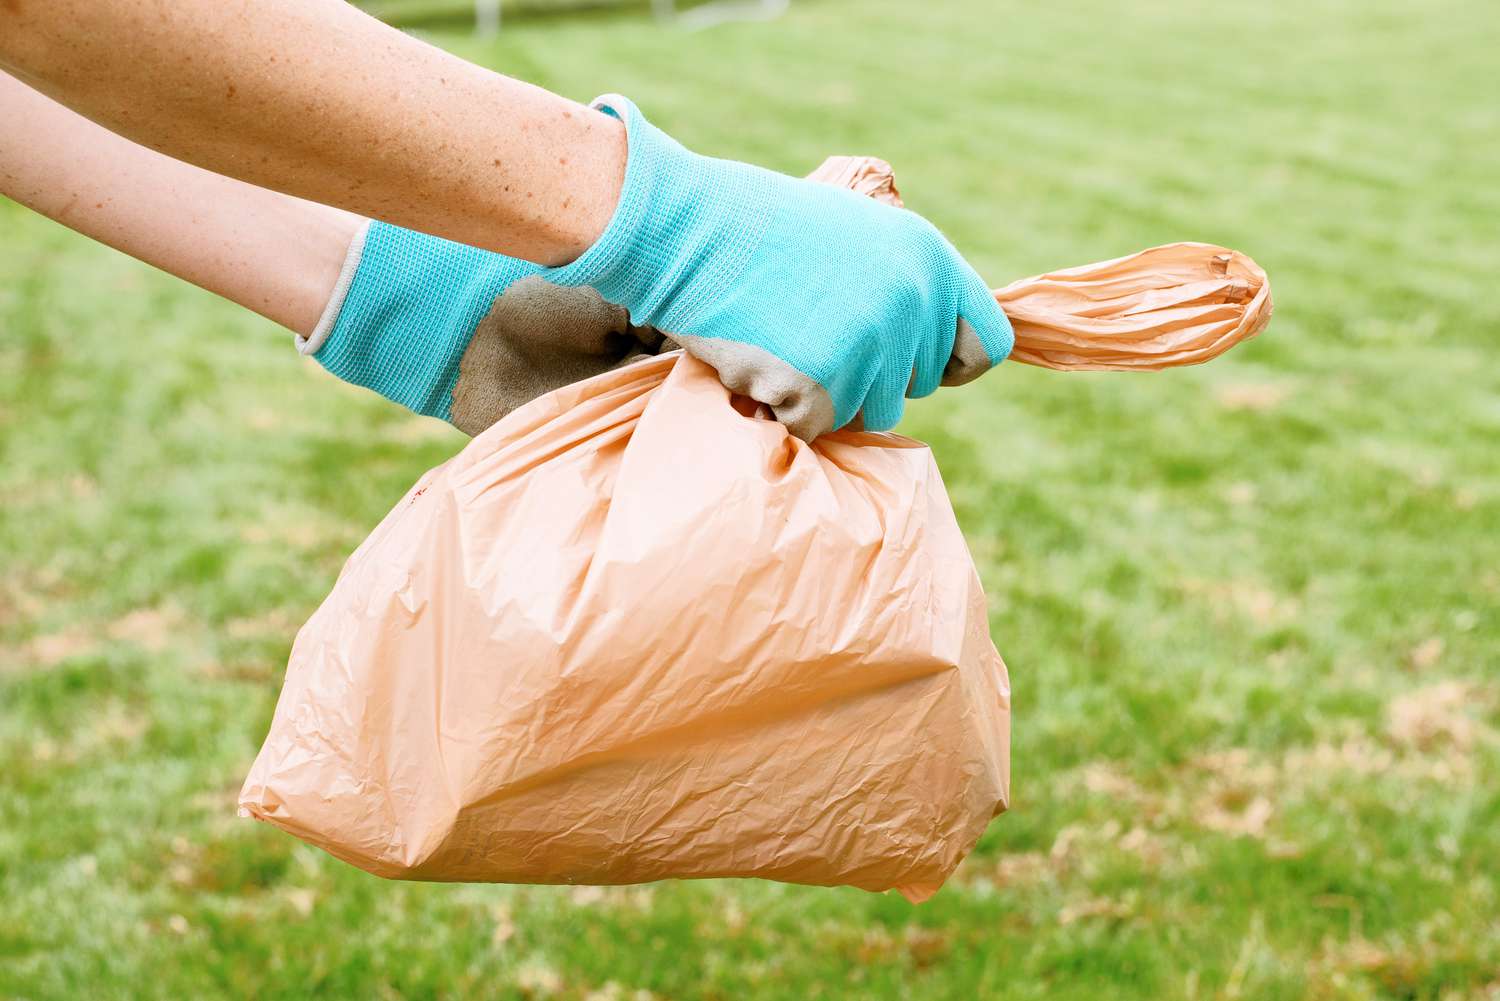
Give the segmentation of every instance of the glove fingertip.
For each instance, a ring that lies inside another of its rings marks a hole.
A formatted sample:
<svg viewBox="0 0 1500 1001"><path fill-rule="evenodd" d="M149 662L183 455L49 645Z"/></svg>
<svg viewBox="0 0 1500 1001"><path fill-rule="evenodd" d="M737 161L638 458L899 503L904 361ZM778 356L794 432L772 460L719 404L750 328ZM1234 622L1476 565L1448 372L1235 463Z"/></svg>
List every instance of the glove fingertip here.
<svg viewBox="0 0 1500 1001"><path fill-rule="evenodd" d="M959 316L953 350L944 369L941 382L946 387L960 386L975 380L1006 359L1013 348L1014 336L1010 322L986 288L968 295Z"/></svg>
<svg viewBox="0 0 1500 1001"><path fill-rule="evenodd" d="M959 316L977 337L990 361L991 367L1004 361L1009 355L1014 345L1014 332L1009 319L996 301L992 292L981 284L969 292ZM964 322L960 322L960 337L963 333Z"/></svg>

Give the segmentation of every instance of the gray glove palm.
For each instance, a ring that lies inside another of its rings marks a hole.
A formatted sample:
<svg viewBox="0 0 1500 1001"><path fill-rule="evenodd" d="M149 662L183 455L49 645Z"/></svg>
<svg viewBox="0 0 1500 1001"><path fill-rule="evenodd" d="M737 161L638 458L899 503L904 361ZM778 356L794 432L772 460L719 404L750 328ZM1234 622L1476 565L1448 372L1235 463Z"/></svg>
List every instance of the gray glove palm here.
<svg viewBox="0 0 1500 1001"><path fill-rule="evenodd" d="M450 422L469 435L477 435L520 406L551 391L645 357L678 347L651 328L632 326L625 308L606 302L593 288L556 286L537 276L521 279L496 299L489 313L480 322L460 362L458 378L452 396Z"/></svg>

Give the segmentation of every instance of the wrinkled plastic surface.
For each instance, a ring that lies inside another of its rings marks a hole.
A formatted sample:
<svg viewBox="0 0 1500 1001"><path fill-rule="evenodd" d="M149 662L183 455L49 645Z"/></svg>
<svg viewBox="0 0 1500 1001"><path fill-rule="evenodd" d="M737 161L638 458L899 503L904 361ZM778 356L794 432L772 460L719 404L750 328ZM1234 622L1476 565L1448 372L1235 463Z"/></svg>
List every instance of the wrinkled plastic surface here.
<svg viewBox="0 0 1500 1001"><path fill-rule="evenodd" d="M1264 330L1272 313L1270 287L1264 272L1254 261L1239 252L1203 243L1176 243L1093 265L1063 270L1014 283L996 292L996 299L1011 319L1016 339L1010 360L1061 370L1154 370L1205 362Z"/></svg>
<svg viewBox="0 0 1500 1001"><path fill-rule="evenodd" d="M701 361L670 353L553 392L510 414L420 481L349 560L329 597L298 635L270 733L241 792L241 808L378 875L411 879L616 884L675 877L756 876L801 883L899 889L915 900L936 891L1008 800L1009 687L1005 668L989 637L985 597L929 449L899 435L840 431L808 445L727 392Z"/></svg>

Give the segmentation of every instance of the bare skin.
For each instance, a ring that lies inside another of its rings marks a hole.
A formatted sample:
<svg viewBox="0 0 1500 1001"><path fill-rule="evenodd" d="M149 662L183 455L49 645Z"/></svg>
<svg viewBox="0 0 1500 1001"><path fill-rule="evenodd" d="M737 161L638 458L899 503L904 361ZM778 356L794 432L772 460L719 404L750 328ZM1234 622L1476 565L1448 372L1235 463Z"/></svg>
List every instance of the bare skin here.
<svg viewBox="0 0 1500 1001"><path fill-rule="evenodd" d="M0 72L0 193L81 233L240 304L304 335L312 331L337 279L348 245L363 220L354 214L234 180L173 159L125 139L76 114L10 76Z"/></svg>
<svg viewBox="0 0 1500 1001"><path fill-rule="evenodd" d="M626 161L625 131L617 120L539 88L490 72L390 28L340 0L0 0L0 68L119 135L188 163L268 189L544 264L561 265L578 257L604 231L618 199ZM8 144L15 131L7 115L0 118Z"/></svg>

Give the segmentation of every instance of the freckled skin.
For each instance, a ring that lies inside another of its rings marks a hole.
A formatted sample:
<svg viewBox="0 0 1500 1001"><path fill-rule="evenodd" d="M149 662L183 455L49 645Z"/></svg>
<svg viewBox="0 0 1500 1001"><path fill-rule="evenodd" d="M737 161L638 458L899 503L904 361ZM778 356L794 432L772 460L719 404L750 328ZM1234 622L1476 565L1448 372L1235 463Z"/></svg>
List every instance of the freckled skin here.
<svg viewBox="0 0 1500 1001"><path fill-rule="evenodd" d="M254 310L302 334L312 331L336 281L351 239L361 224L358 216L211 173L136 144L76 114L5 73L0 75L0 192L81 233Z"/></svg>
<svg viewBox="0 0 1500 1001"><path fill-rule="evenodd" d="M49 0L45 3L0 0L0 67L94 121L144 146L230 177L389 222L545 264L566 264L588 248L608 224L623 181L626 151L623 127L617 120L532 86L482 69L389 27L340 0Z"/></svg>

